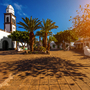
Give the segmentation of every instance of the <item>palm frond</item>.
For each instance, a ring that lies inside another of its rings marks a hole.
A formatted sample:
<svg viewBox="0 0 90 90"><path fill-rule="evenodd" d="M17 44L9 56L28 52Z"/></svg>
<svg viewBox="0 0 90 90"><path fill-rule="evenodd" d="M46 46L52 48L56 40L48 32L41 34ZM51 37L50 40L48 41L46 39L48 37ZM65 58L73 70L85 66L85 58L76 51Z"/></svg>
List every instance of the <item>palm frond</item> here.
<svg viewBox="0 0 90 90"><path fill-rule="evenodd" d="M34 18L33 20L31 15L30 19L26 17L27 18L22 18L24 22L20 22L17 24L22 25L18 27L21 28L28 30L30 32L32 32L40 28L41 28L41 21L37 19L39 18Z"/></svg>

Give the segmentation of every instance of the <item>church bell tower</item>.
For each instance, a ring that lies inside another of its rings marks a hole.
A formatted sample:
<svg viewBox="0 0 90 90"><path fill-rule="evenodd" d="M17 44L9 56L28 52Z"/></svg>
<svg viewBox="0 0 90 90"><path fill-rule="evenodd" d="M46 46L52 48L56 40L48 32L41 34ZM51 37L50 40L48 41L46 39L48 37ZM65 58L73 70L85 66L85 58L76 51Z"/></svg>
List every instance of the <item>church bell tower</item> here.
<svg viewBox="0 0 90 90"><path fill-rule="evenodd" d="M6 9L6 13L4 13L4 31L11 33L11 32L16 31L16 18L14 14L14 8L10 5L8 5Z"/></svg>

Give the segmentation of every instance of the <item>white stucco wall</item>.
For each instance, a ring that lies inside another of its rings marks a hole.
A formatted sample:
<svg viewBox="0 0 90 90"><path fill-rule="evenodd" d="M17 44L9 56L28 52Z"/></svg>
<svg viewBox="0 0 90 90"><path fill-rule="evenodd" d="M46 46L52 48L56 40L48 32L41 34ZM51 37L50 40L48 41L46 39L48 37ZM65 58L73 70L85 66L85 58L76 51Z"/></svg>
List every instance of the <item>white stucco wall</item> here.
<svg viewBox="0 0 90 90"><path fill-rule="evenodd" d="M5 24L5 31L10 32L10 24Z"/></svg>
<svg viewBox="0 0 90 90"><path fill-rule="evenodd" d="M12 25L12 31L16 31L16 26L14 25Z"/></svg>
<svg viewBox="0 0 90 90"><path fill-rule="evenodd" d="M1 39L0 42L0 48L1 50L3 46L1 45L3 45L3 41L5 41L5 39L8 43L8 47L9 49L12 48L12 40L9 38L5 37Z"/></svg>
<svg viewBox="0 0 90 90"><path fill-rule="evenodd" d="M15 20L15 17L13 15L12 18L13 19Z"/></svg>
<svg viewBox="0 0 90 90"><path fill-rule="evenodd" d="M6 13L12 13L14 16L14 10L10 9L6 9Z"/></svg>
<svg viewBox="0 0 90 90"><path fill-rule="evenodd" d="M5 22L7 22L7 17L9 17L9 23L10 21L10 15L5 15Z"/></svg>
<svg viewBox="0 0 90 90"><path fill-rule="evenodd" d="M6 13L12 13L14 16L14 7L13 9L12 5L8 5L6 9Z"/></svg>
<svg viewBox="0 0 90 90"><path fill-rule="evenodd" d="M18 46L22 46L22 44L19 42L18 41ZM23 45L28 46L27 45L27 43L23 43Z"/></svg>
<svg viewBox="0 0 90 90"><path fill-rule="evenodd" d="M53 42L50 43L51 49L57 49L57 45ZM55 48L53 48L53 45L55 45Z"/></svg>
<svg viewBox="0 0 90 90"><path fill-rule="evenodd" d="M6 37L11 34L7 32L5 32L0 30L0 40L4 37Z"/></svg>
<svg viewBox="0 0 90 90"><path fill-rule="evenodd" d="M9 34L10 35L12 33L5 32L1 30L0 31L0 49L2 49L2 43L5 39L7 42L8 40L9 46L8 48L12 48L12 42L11 44L12 40L9 38L7 38Z"/></svg>
<svg viewBox="0 0 90 90"><path fill-rule="evenodd" d="M14 48L16 48L16 41L13 41Z"/></svg>

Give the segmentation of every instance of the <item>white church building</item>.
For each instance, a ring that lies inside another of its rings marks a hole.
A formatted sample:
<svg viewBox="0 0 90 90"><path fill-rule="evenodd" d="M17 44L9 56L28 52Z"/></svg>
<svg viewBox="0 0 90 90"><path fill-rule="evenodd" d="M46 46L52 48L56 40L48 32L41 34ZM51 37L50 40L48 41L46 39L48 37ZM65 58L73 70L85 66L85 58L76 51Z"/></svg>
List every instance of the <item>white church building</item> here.
<svg viewBox="0 0 90 90"><path fill-rule="evenodd" d="M11 32L16 31L16 18L14 14L14 8L10 5L8 5L6 9L6 13L4 13L4 30L0 29L0 50L9 50L17 48L16 41L13 41L9 38L8 37L9 34L10 36Z"/></svg>

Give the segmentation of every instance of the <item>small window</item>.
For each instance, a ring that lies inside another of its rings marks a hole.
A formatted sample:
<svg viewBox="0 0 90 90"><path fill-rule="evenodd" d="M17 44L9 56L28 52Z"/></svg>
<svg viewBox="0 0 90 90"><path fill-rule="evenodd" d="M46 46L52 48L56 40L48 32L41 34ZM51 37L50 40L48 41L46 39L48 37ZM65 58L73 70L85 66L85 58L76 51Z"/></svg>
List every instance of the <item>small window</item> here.
<svg viewBox="0 0 90 90"><path fill-rule="evenodd" d="M53 48L55 48L55 45L53 43Z"/></svg>
<svg viewBox="0 0 90 90"><path fill-rule="evenodd" d="M7 14L9 12L7 9Z"/></svg>
<svg viewBox="0 0 90 90"><path fill-rule="evenodd" d="M9 22L9 17L6 18L7 22Z"/></svg>

